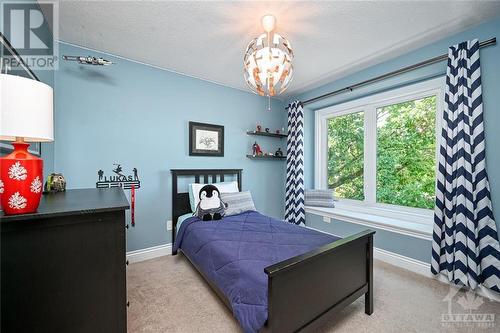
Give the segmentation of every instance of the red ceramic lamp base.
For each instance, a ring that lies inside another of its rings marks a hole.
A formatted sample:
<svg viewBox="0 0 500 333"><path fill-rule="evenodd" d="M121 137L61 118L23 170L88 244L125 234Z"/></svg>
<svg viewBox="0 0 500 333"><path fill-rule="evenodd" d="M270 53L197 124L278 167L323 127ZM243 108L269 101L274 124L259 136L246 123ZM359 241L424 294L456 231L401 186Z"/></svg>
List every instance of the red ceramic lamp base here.
<svg viewBox="0 0 500 333"><path fill-rule="evenodd" d="M23 214L35 212L39 205L43 187L43 160L29 153L28 150L29 144L23 141L17 141L13 143L14 151L10 154L4 157L0 158L0 204L5 214Z"/></svg>

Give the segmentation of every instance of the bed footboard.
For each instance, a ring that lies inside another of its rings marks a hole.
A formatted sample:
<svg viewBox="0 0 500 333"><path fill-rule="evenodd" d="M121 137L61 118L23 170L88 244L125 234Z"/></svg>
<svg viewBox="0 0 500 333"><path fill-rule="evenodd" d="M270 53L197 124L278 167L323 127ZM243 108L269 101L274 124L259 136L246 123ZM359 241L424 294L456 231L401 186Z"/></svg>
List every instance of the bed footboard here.
<svg viewBox="0 0 500 333"><path fill-rule="evenodd" d="M374 231L367 230L362 232L326 245L320 248L286 260L265 268L265 272L268 276L268 314L267 329L272 332L294 332L304 329L315 320L327 313L337 312L354 301L361 296L365 294L365 312L370 316L373 312L373 239Z"/></svg>

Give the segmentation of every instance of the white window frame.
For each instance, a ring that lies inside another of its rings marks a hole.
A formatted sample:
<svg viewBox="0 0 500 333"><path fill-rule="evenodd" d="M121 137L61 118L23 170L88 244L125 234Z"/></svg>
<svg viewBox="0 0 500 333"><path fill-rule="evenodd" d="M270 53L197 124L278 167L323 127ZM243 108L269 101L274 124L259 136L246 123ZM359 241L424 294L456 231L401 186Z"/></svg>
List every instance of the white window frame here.
<svg viewBox="0 0 500 333"><path fill-rule="evenodd" d="M315 189L327 189L327 123L329 118L364 111L364 200L339 199L336 206L342 210L350 211L380 217L401 220L428 226L432 225L433 211L426 209L401 206L376 202L376 170L377 140L377 109L385 106L436 95L437 104L436 121L436 169L438 161L440 129L444 103L445 81L444 77L440 77L364 97L354 100L315 111Z"/></svg>

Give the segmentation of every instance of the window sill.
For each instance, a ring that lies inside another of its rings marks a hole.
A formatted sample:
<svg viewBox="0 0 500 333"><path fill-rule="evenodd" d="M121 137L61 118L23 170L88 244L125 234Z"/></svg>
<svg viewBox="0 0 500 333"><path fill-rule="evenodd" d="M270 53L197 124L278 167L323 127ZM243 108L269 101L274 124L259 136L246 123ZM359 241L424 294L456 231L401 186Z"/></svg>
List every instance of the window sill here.
<svg viewBox="0 0 500 333"><path fill-rule="evenodd" d="M410 214L404 219L399 217L397 218L380 215L375 213L375 209L369 212L360 211L359 207L343 205L340 207L331 208L307 206L305 208L306 213L309 213L338 220L375 228L427 240L432 240L432 218L425 216L417 218L413 218ZM418 219L418 223L414 221ZM425 223L421 222L425 219Z"/></svg>

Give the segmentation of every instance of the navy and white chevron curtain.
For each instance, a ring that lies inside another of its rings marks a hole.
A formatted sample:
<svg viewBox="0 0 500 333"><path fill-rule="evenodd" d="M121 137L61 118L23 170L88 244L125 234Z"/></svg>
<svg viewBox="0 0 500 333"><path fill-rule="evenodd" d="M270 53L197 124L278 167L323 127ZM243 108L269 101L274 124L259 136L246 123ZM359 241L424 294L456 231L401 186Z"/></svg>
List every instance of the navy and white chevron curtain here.
<svg viewBox="0 0 500 333"><path fill-rule="evenodd" d="M489 184L486 170L481 78L478 40L472 40L450 47L449 52L446 83L445 104L443 117L437 180L436 202L432 248L431 269L433 274L443 273L451 282L475 289L479 284L500 293L500 250L497 231L491 205Z"/></svg>
<svg viewBox="0 0 500 333"><path fill-rule="evenodd" d="M303 120L304 116L302 102L296 101L289 105L288 110L288 126L287 149L286 189L285 200L285 221L297 224L305 224L304 193L304 184L303 139L304 135L303 128Z"/></svg>

